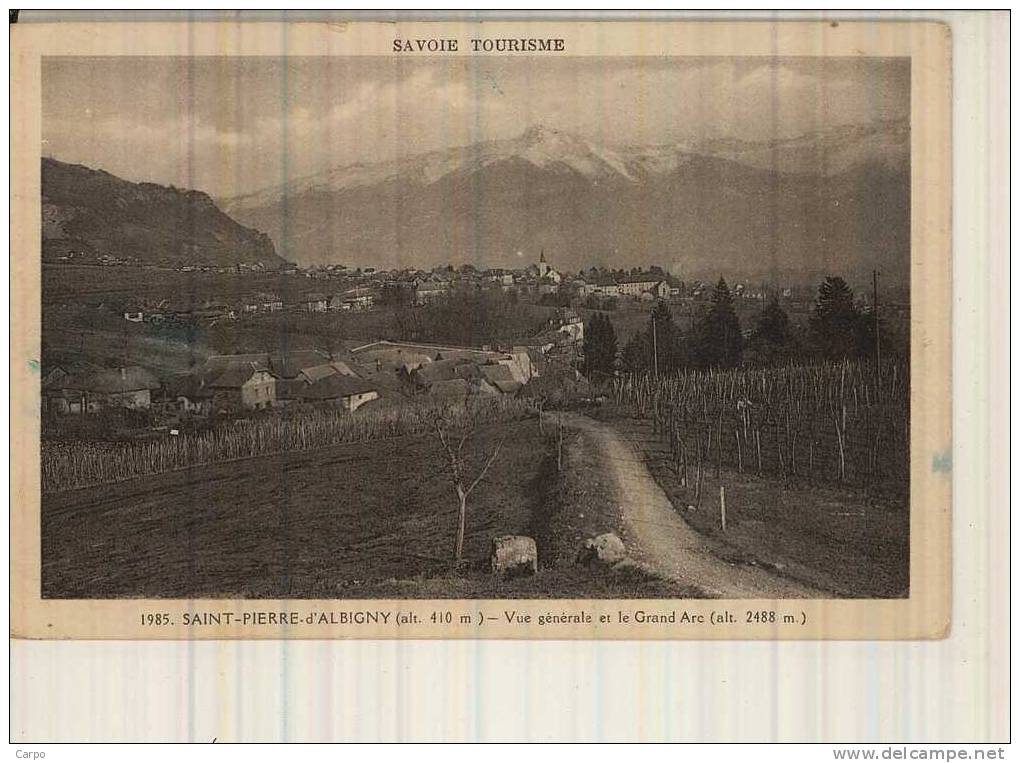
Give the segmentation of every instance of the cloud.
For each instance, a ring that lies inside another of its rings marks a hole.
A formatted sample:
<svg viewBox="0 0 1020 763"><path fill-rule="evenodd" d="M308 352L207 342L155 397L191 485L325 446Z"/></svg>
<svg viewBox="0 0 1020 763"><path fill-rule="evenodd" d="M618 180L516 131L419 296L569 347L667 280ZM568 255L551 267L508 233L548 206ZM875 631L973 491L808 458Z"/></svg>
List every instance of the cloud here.
<svg viewBox="0 0 1020 763"><path fill-rule="evenodd" d="M222 197L246 192L338 165L385 160L419 152L516 135L537 121L581 134L595 141L616 144L662 144L712 137L736 137L749 140L791 136L826 127L909 115L909 67L890 61L632 58L628 59L444 58L410 59L339 57L282 59L93 59L87 66L73 59L47 59L43 71L43 136L46 149L56 157L99 167L131 179L190 185Z"/></svg>

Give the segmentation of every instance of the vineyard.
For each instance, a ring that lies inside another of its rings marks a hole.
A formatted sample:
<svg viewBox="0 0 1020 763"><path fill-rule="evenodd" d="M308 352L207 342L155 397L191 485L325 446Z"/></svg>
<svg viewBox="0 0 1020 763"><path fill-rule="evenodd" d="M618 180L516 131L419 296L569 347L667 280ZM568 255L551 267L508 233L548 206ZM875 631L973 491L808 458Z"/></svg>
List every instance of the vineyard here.
<svg viewBox="0 0 1020 763"><path fill-rule="evenodd" d="M875 364L845 361L837 364L684 373L657 377L646 375L615 379L609 393L616 404L633 408L640 416L651 418L656 434L668 442L673 468L683 486L693 489L696 504L702 499L702 483L707 470L713 469L717 478L721 468L827 483L881 487L888 492L904 496L909 482L909 376L907 364L893 360L876 368Z"/></svg>
<svg viewBox="0 0 1020 763"><path fill-rule="evenodd" d="M534 409L528 401L502 397L465 407L431 403L351 414L340 410L315 410L260 419L239 420L202 433L184 434L153 441L103 444L87 443L43 443L41 451L41 479L43 492L55 492L251 457L303 451L339 444L418 434L431 430L436 419L445 419L451 428L463 425L515 420L530 415Z"/></svg>

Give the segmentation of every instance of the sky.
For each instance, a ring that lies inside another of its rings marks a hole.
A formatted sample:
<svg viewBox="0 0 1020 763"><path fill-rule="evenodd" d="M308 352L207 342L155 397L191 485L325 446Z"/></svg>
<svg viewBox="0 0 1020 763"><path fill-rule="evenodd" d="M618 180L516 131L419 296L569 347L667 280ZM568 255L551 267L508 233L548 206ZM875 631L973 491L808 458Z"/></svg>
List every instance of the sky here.
<svg viewBox="0 0 1020 763"><path fill-rule="evenodd" d="M758 141L802 135L824 129L910 118L910 72L908 59L844 59L513 57L167 58L45 58L42 67L42 155L105 170L131 181L147 181L200 190L222 199L273 186L335 166L382 161L479 141L513 137L538 123L608 145L656 145L724 138Z"/></svg>

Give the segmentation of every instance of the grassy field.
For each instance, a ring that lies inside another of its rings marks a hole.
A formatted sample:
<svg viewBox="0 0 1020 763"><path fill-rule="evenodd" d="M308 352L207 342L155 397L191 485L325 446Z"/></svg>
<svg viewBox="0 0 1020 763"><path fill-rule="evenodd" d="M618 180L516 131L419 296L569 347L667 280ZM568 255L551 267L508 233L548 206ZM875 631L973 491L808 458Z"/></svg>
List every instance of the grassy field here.
<svg viewBox="0 0 1020 763"><path fill-rule="evenodd" d="M70 304L109 299L134 300L148 298L182 297L188 295L200 299L216 297L226 298L248 294L257 291L269 291L285 297L311 291L326 291L325 285L296 274L187 272L169 268L137 267L110 267L44 263L42 267L42 298L44 304Z"/></svg>
<svg viewBox="0 0 1020 763"><path fill-rule="evenodd" d="M385 308L371 311L346 313L281 313L253 316L244 316L211 324L204 322L133 323L109 312L81 306L70 305L59 308L48 308L43 318L42 343L44 362L52 363L84 361L107 366L136 364L170 373L185 372L192 366L201 364L208 355L254 352L276 352L311 349L334 353L341 349L343 341L370 341L394 336L393 311Z"/></svg>
<svg viewBox="0 0 1020 763"><path fill-rule="evenodd" d="M759 565L789 577L844 597L885 598L909 595L909 506L905 498L883 498L860 488L839 488L772 476L759 476L723 467L717 479L713 470L706 470L700 504L696 509L687 509L696 502L693 486L684 487L674 467L668 444L653 432L651 421L608 417L615 428L642 451L650 472L687 522L712 543L718 556L734 564ZM727 521L726 533L721 530L719 487L725 486Z"/></svg>
<svg viewBox="0 0 1020 763"><path fill-rule="evenodd" d="M444 460L432 436L410 436L209 466L115 484L45 495L42 514L42 592L47 598L183 597L312 598L419 597L605 597L675 595L684 593L636 570L596 572L572 566L580 535L612 529L612 503L578 487L589 484L597 465L575 461L568 477L557 472L554 441L534 420L486 426L470 445L476 463L504 436L503 454L469 500L465 552L469 567L456 570L451 563L457 505L453 489L443 474ZM534 577L502 582L487 572L490 539L501 534L525 534L537 537L542 570ZM582 524L563 514L585 512L589 518Z"/></svg>

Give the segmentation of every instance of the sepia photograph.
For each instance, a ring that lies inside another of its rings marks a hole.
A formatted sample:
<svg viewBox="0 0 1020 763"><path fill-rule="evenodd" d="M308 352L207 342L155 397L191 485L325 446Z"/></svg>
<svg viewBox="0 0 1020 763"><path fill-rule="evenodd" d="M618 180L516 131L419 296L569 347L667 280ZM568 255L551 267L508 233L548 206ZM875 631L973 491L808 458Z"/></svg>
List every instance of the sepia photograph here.
<svg viewBox="0 0 1020 763"><path fill-rule="evenodd" d="M19 758L41 760L54 743L204 743L192 755L223 758L232 743L654 742L749 745L767 759L1002 760L1009 731L1008 277L1009 273L1009 24L1003 11L196 11L10 11L10 738ZM109 745L96 755L134 755L135 746Z"/></svg>
<svg viewBox="0 0 1020 763"><path fill-rule="evenodd" d="M41 62L41 331L40 384L41 594L44 599L896 599L910 596L911 59L907 57L422 57L45 56Z"/></svg>

